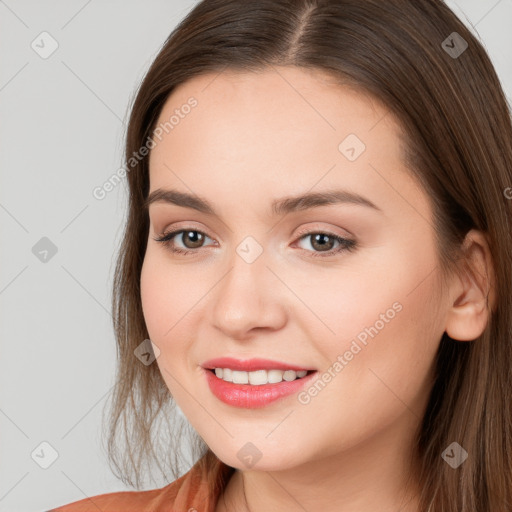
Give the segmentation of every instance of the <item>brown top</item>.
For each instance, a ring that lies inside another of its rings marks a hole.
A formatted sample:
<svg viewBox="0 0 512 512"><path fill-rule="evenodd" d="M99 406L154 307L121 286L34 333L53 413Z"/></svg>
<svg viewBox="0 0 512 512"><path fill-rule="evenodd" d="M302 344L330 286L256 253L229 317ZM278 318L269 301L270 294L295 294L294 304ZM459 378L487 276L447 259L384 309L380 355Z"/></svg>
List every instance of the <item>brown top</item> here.
<svg viewBox="0 0 512 512"><path fill-rule="evenodd" d="M99 495L84 499L53 509L48 512L96 512L100 511L105 512L214 512L220 495L235 470L218 459L209 449L206 454L195 463L189 471L173 482L162 488L145 491L124 491Z"/></svg>

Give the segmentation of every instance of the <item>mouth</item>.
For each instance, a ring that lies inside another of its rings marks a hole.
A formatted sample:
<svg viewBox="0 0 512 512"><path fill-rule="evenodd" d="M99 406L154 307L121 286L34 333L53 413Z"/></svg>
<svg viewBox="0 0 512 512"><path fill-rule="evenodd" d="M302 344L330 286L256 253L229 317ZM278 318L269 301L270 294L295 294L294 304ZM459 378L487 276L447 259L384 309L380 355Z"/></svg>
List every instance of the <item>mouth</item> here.
<svg viewBox="0 0 512 512"><path fill-rule="evenodd" d="M271 384L278 384L284 381L289 382L302 379L316 372L316 370L301 370L297 371L293 370L273 369L260 369L252 371L235 370L230 368L204 368L208 371L224 382L242 385L259 386Z"/></svg>
<svg viewBox="0 0 512 512"><path fill-rule="evenodd" d="M313 370L304 370L297 372L293 370L259 370L248 372L223 368L203 368L207 384L213 395L223 403L236 408L251 409L263 408L277 401L283 400L299 392L312 383L319 371Z"/></svg>

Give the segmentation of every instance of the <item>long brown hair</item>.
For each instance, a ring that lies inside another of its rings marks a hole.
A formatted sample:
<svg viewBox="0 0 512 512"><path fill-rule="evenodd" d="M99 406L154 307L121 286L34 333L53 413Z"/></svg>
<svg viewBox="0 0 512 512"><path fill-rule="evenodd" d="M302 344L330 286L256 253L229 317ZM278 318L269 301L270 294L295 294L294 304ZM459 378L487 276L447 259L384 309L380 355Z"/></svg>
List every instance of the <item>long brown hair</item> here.
<svg viewBox="0 0 512 512"><path fill-rule="evenodd" d="M381 101L398 119L404 131L404 160L432 201L440 262L443 273L460 268L462 240L472 227L486 233L493 259L496 299L487 327L479 339L463 344L443 335L437 356L435 382L416 441L421 463L421 512L467 511L500 512L512 509L512 201L506 191L512 187L512 130L510 109L492 64L482 45L441 0L203 0L186 16L168 38L144 78L132 106L126 141L127 161L145 145L152 134L163 105L176 86L200 74L228 69L258 71L273 65L289 65L327 72L342 84L354 87ZM176 479L182 429L168 422L174 403L155 363L146 367L134 357L134 350L148 335L142 313L139 282L150 222L144 205L149 189L148 157L138 159L126 175L129 186L129 210L114 277L113 312L119 362L110 415L108 445L110 461L124 482L139 485L143 461L156 461L163 473L168 468ZM455 440L469 453L468 459L455 470L442 459L441 452ZM192 431L195 457L207 454L206 463L212 466L220 462L201 439Z"/></svg>

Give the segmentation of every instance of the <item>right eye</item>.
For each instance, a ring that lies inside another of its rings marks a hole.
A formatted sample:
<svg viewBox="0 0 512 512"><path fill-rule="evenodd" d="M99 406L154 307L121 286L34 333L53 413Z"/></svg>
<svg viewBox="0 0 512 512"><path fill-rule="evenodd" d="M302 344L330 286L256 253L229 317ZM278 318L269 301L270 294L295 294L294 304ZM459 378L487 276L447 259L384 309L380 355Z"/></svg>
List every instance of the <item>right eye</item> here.
<svg viewBox="0 0 512 512"><path fill-rule="evenodd" d="M184 255L199 251L195 250L201 248L205 238L210 238L204 233L195 229L181 229L177 230L174 230L170 232L164 233L154 239L155 241L163 243L167 247L174 253L182 254ZM181 241L184 246L183 248L175 246L174 238L181 234Z"/></svg>

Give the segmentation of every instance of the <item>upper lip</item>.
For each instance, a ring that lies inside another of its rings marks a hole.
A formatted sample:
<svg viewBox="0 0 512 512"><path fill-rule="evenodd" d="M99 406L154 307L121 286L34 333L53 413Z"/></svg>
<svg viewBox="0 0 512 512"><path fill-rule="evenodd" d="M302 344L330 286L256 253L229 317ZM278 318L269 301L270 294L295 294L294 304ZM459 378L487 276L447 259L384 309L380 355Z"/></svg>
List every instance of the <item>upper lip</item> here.
<svg viewBox="0 0 512 512"><path fill-rule="evenodd" d="M222 368L228 368L233 370L244 371L248 372L262 369L269 370L275 369L300 371L305 370L309 371L314 369L302 367L301 366L267 359L257 358L244 360L240 360L229 357L222 357L208 360L203 363L202 367L207 369Z"/></svg>

